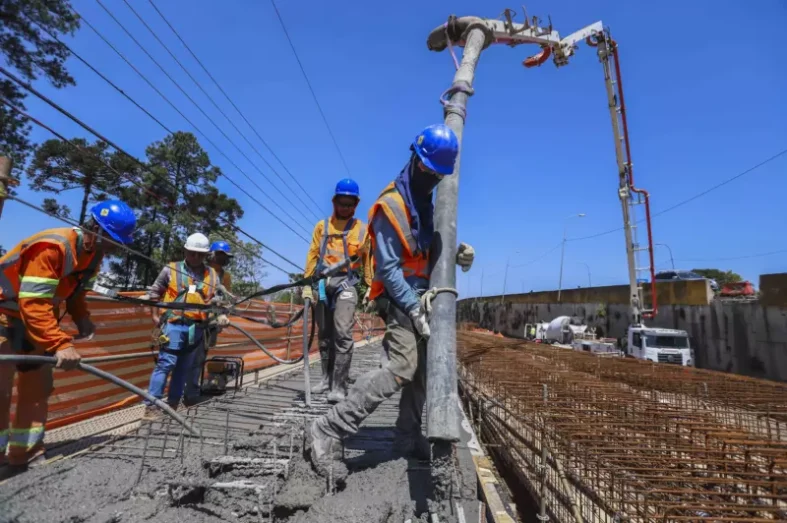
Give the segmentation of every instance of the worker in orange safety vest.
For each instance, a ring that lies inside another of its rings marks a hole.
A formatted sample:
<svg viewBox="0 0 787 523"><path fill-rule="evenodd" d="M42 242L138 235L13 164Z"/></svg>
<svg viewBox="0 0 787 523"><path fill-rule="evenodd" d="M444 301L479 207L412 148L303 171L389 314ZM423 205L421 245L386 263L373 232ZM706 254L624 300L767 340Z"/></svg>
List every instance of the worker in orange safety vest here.
<svg viewBox="0 0 787 523"><path fill-rule="evenodd" d="M370 296L387 327L382 342L384 351L381 367L360 376L343 401L315 420L307 431L305 454L319 474L333 469L332 462L342 457L342 440L358 432L361 423L384 401L401 390L398 418L396 422L393 449L396 455L423 460L430 460L430 445L422 433L421 416L426 398L426 348L430 333L429 319L422 298L429 286L432 245L435 234L433 192L443 178L452 174L458 152L458 141L454 132L444 124L427 127L413 141L409 160L396 179L385 188L369 211L370 234L375 270ZM455 261L464 271L469 270L474 260L474 249L465 243L458 245Z"/></svg>
<svg viewBox="0 0 787 523"><path fill-rule="evenodd" d="M67 370L76 368L81 358L74 346L74 339L91 338L95 330L86 303L86 289L91 288L105 255L116 251L117 247L111 241L123 244L131 243L136 221L133 211L122 201L109 200L97 204L90 210L90 218L83 228L62 228L46 230L27 238L0 259L0 354L54 355L57 359L56 367ZM53 390L52 366L39 364L0 364L0 462L3 466L0 478L10 476L27 469L30 464L40 461L44 453L43 443L49 396ZM60 328L59 307L63 301L80 334L75 338ZM15 420L10 419L12 392L15 375L17 383L17 399Z"/></svg>
<svg viewBox="0 0 787 523"><path fill-rule="evenodd" d="M352 329L355 319L355 313L359 298L355 286L363 278L368 287L371 283L372 274L370 264L362 263L368 256L367 228L365 223L353 216L360 199L359 185L352 179L342 179L336 184L333 200L334 211L331 217L322 220L316 224L306 262L304 276L308 277L351 260L350 265L330 277L320 281L316 288L309 286L303 288L302 297L315 301L314 291L318 290L315 315L317 323L322 375L321 381L310 390L318 394L328 391L327 402L336 403L345 398L354 344ZM360 275L361 264L364 268L364 275Z"/></svg>
<svg viewBox="0 0 787 523"><path fill-rule="evenodd" d="M194 404L200 399L198 374L194 380L193 374L202 371L201 366L195 370L193 363L197 353L204 350L206 333L209 326L207 314L204 310L194 309L179 310L165 309L161 315L156 308L151 319L161 328L159 352L156 365L151 375L148 391L153 396L161 400L168 378L169 384L167 403L173 408L177 408L185 391L185 404ZM187 238L184 247L184 260L166 265L149 289L148 299L165 303L176 302L204 305L212 301L219 285L217 272L205 262L210 250L209 238L200 233L194 233ZM216 320L218 326L226 326L229 322L226 315L220 315Z"/></svg>

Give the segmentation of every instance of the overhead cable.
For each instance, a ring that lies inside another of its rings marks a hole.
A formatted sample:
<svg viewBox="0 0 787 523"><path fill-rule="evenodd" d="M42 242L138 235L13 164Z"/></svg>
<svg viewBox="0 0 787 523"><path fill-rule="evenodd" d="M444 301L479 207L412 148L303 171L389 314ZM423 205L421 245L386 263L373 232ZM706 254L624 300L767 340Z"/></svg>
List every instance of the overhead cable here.
<svg viewBox="0 0 787 523"><path fill-rule="evenodd" d="M129 153L101 134L94 130L89 126L54 102L34 89L30 86L17 78L0 65L0 72L16 81L22 82L21 85L27 86L28 90L44 101L59 112L67 117L75 123L128 157L146 171L156 176L149 166ZM290 260L270 247L239 228L237 230L286 262L300 270L303 270L300 266ZM4 103L13 107L8 100L3 99Z"/></svg>
<svg viewBox="0 0 787 523"><path fill-rule="evenodd" d="M178 89L225 138L241 155L271 183L264 174L216 123L170 74L125 27L100 1L96 0L121 28ZM310 232L284 209L275 198L270 195L251 177L242 169L211 139L198 127L187 119L194 129L223 157L263 194L271 200L276 207L296 225L309 234ZM80 14L72 8L82 21L108 43L107 39L91 24ZM122 58L128 63L127 58ZM111 46L119 54L115 47Z"/></svg>
<svg viewBox="0 0 787 523"><path fill-rule="evenodd" d="M197 87L208 99L216 109L227 121L251 148L256 154L271 170L278 178L281 182L298 200L302 205L298 206L293 202L288 199L286 195L268 180L271 184L291 205L308 210L319 219L319 216L301 199L299 194L291 190L281 176L265 157L261 153L257 147L251 142L243 131L241 131L235 123L217 103L211 95L206 91L202 85L190 72L150 26L134 8L128 0L123 0L126 5L143 25ZM301 213L304 218L310 219L302 213Z"/></svg>
<svg viewBox="0 0 787 523"><path fill-rule="evenodd" d="M298 64L306 83L323 121L331 138L335 148L348 175L351 176L350 170L332 129L317 97L314 89L311 83L290 36L285 23L276 5L275 0L270 0L291 49Z"/></svg>

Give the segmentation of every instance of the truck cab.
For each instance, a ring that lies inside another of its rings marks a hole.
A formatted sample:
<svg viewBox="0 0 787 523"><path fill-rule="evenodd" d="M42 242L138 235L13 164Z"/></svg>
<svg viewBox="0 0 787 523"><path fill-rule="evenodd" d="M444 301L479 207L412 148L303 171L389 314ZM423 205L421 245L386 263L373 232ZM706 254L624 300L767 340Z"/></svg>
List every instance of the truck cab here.
<svg viewBox="0 0 787 523"><path fill-rule="evenodd" d="M643 325L631 325L628 330L626 352L627 356L659 363L676 364L686 366L694 366L694 350L690 347L688 332L681 330L647 327Z"/></svg>

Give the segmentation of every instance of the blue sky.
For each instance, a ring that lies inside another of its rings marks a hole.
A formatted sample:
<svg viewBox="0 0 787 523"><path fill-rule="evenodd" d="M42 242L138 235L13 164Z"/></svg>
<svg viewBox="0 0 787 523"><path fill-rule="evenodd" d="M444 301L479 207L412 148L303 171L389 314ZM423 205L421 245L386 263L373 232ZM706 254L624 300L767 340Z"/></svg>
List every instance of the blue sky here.
<svg viewBox="0 0 787 523"><path fill-rule="evenodd" d="M665 209L747 169L787 147L787 64L779 51L787 18L786 2L582 2L529 2L529 15L551 16L556 30L565 35L601 19L619 42L637 184L651 192L653 212ZM537 48L492 47L482 54L464 136L459 207L459 238L477 248L476 266L469 274L459 273L457 286L464 297L479 294L483 269L483 294L501 293L506 260L511 258L508 292L557 288L562 230L566 224L569 238L591 235L622 226L612 137L601 69L593 50L583 45L569 65L558 70L550 63L527 71L519 64ZM407 160L409 143L422 127L442 120L439 94L450 85L454 70L449 54L427 51L425 37L450 14L495 17L507 6L468 1L392 2L377 10L362 2L281 2L277 4L363 198L358 212L365 216L369 205ZM346 173L316 108L269 1L224 2L157 0L159 7L299 181L328 213L333 184ZM721 188L654 219L654 241L670 245L678 268L705 266L735 270L756 283L759 274L787 271L787 254L726 260L787 248L782 194L787 190L787 154ZM79 85L58 91L42 82L37 86L59 103L140 158L149 142L163 138L163 130L73 58L67 64ZM101 31L251 177L260 174L241 156L116 25L94 0L73 0L73 6ZM626 282L626 264L622 231L566 244L564 287L587 286L589 268L594 286ZM194 130L122 62L86 25L68 44L172 128ZM273 180L277 180L120 0L103 0L220 126ZM308 244L282 227L247 196L222 179L220 187L241 202L247 212L240 226L302 265ZM133 5L261 151L265 150L146 2L138 1ZM9 201L4 212L0 243L9 246L41 228L59 226L56 221ZM30 96L28 110L67 136L82 136L85 132ZM213 162L264 204L274 206L202 138ZM669 252L657 247L656 268L669 268ZM282 282L284 275L271 267L266 283ZM44 195L22 190L20 196L39 202ZM49 139L47 131L34 129L33 140ZM565 221L566 215L586 212L586 218ZM257 183L279 200L260 176ZM310 231L314 220L298 220ZM63 196L75 208L76 196Z"/></svg>

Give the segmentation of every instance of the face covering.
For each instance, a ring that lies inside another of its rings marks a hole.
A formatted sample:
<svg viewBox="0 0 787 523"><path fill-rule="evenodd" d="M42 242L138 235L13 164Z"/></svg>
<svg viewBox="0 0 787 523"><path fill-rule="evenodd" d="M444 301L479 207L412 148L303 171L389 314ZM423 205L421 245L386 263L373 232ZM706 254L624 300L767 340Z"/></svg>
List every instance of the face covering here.
<svg viewBox="0 0 787 523"><path fill-rule="evenodd" d="M417 168L420 159L414 153L408 162L395 180L395 185L397 190L403 198L411 217L411 233L416 241L419 252L428 252L434 232L433 217L434 211L431 194L439 181L436 177Z"/></svg>

